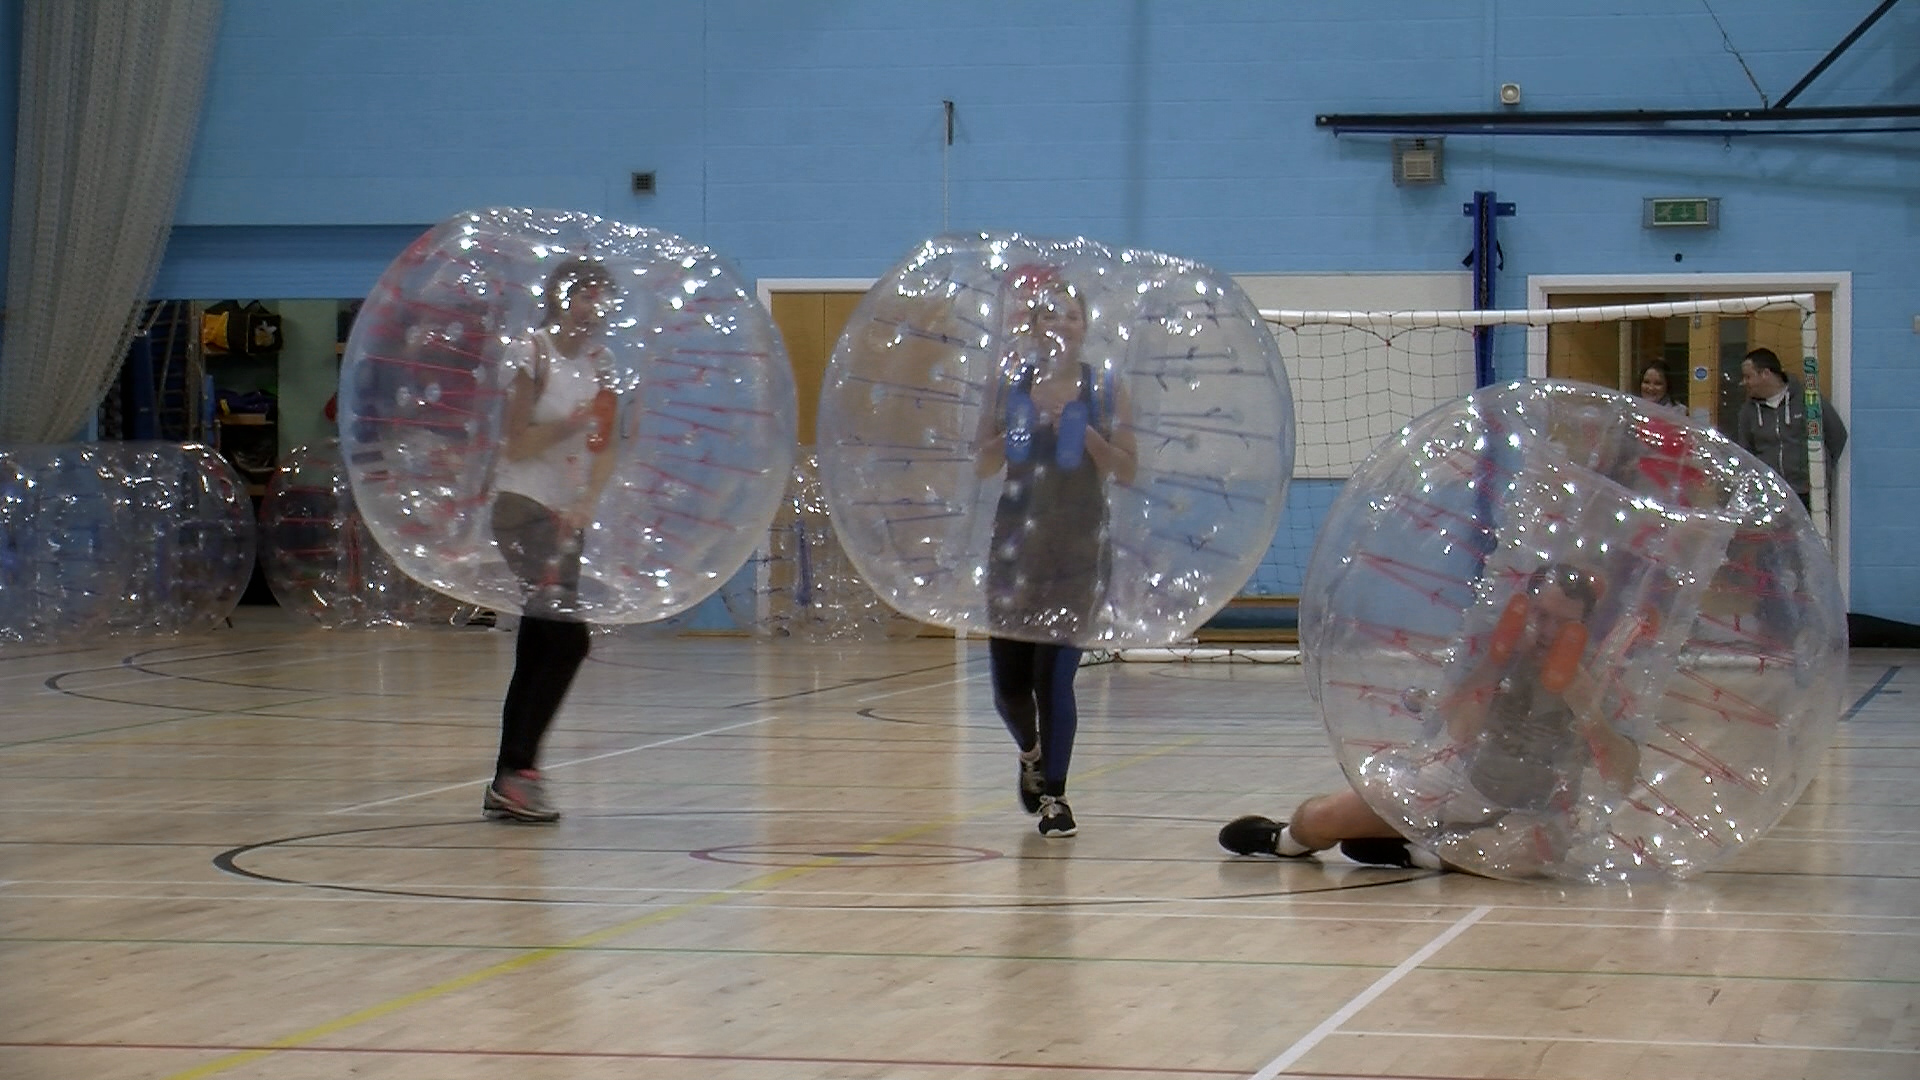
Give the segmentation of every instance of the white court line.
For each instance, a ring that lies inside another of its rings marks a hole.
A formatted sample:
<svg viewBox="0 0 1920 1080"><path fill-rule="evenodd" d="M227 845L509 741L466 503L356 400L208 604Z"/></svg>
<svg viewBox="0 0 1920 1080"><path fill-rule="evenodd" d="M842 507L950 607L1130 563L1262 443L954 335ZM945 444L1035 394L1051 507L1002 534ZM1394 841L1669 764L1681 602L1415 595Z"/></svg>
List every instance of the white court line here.
<svg viewBox="0 0 1920 1080"><path fill-rule="evenodd" d="M1353 1036L1440 1039L1462 1039L1509 1042L1540 1042L1657 1047L1797 1051L1818 1051L1920 1055L1920 1048L1888 1047L1694 1040L1632 1039L1557 1035L1545 1036L1470 1034L1451 1032L1424 1032L1352 1030L1345 1033Z"/></svg>
<svg viewBox="0 0 1920 1080"><path fill-rule="evenodd" d="M974 681L982 677L983 672L978 672L941 682L910 687L888 692L860 697L858 701L862 704L904 694L925 692Z"/></svg>
<svg viewBox="0 0 1920 1080"><path fill-rule="evenodd" d="M546 771L608 759L647 749L656 748L764 723L778 718L772 715L758 718L607 752L563 761L543 766ZM354 805L327 811L329 815L347 814L488 783L490 779L483 779L442 786L409 794Z"/></svg>
<svg viewBox="0 0 1920 1080"><path fill-rule="evenodd" d="M1483 905L1472 910L1396 967L1382 976L1252 1076L1249 1080L1273 1080L1335 1031L1348 1020L1412 972L1421 964L1490 913L1494 908Z"/></svg>

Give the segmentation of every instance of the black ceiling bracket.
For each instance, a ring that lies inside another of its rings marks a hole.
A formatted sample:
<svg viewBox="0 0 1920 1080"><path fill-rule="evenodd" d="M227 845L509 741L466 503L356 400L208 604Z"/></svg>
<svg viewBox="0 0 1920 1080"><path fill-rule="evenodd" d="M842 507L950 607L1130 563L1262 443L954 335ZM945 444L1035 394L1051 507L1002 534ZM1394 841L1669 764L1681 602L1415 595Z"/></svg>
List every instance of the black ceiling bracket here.
<svg viewBox="0 0 1920 1080"><path fill-rule="evenodd" d="M1773 105L1749 108L1570 110L1418 113L1318 114L1314 124L1340 133L1405 134L1667 135L1702 136L1887 133L1920 130L1912 124L1844 126L1862 121L1920 121L1920 103L1788 108L1789 105L1900 0L1884 0ZM1665 126L1686 121L1708 126L1681 129Z"/></svg>
<svg viewBox="0 0 1920 1080"><path fill-rule="evenodd" d="M1899 0L1882 0L1881 4L1859 24L1819 62L1811 69L1773 106L1774 111L1784 109L1821 74L1850 47L1882 16Z"/></svg>

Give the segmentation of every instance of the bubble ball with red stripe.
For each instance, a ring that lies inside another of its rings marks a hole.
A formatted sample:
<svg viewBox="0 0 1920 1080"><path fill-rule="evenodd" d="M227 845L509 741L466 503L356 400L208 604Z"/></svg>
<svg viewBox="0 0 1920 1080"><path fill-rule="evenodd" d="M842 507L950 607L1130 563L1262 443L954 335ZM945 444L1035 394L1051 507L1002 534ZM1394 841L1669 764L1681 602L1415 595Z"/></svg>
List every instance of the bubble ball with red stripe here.
<svg viewBox="0 0 1920 1080"><path fill-rule="evenodd" d="M1277 344L1250 299L1231 277L1202 264L1156 252L1112 248L1088 239L985 233L936 236L919 245L872 288L846 324L823 381L819 415L820 473L834 529L855 568L889 606L928 623L1009 639L1089 648L1158 647L1185 640L1232 599L1269 550L1286 499L1295 449L1291 387Z"/></svg>
<svg viewBox="0 0 1920 1080"><path fill-rule="evenodd" d="M474 611L402 573L372 537L355 506L337 440L327 439L315 444L295 447L284 455L269 484L259 512L259 563L271 592L284 610L303 613L329 629L464 625Z"/></svg>
<svg viewBox="0 0 1920 1080"><path fill-rule="evenodd" d="M1382 446L1354 473L1323 523L1301 598L1301 632L1309 685L1351 784L1391 826L1447 864L1493 877L1598 883L1686 878L1719 864L1779 822L1811 779L1837 728L1847 667L1845 606L1834 561L1798 497L1774 472L1725 437L1687 416L1596 385L1538 379L1485 388L1424 415Z"/></svg>
<svg viewBox="0 0 1920 1080"><path fill-rule="evenodd" d="M733 268L712 251L671 234L569 211L493 208L460 214L423 234L387 268L357 316L343 359L339 403L340 443L358 510L378 543L406 574L450 597L488 609L599 623L648 623L683 612L717 589L762 541L786 485L795 442L795 398L790 364L771 318Z"/></svg>

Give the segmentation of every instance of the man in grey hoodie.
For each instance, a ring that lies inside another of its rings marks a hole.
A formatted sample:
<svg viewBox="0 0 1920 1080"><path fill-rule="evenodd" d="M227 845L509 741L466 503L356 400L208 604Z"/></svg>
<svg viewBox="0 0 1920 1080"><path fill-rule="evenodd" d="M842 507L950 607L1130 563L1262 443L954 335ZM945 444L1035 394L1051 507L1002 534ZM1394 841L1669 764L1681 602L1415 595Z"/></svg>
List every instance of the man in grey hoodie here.
<svg viewBox="0 0 1920 1080"><path fill-rule="evenodd" d="M1734 440L1777 472L1811 509L1808 443L1804 396L1785 374L1778 356L1771 349L1757 348L1748 353L1742 363L1742 382L1749 399L1741 405L1734 427ZM1822 438L1828 471L1841 454L1847 439L1847 430L1836 412L1824 407L1821 411ZM1827 489L1832 490L1832 476L1829 470Z"/></svg>

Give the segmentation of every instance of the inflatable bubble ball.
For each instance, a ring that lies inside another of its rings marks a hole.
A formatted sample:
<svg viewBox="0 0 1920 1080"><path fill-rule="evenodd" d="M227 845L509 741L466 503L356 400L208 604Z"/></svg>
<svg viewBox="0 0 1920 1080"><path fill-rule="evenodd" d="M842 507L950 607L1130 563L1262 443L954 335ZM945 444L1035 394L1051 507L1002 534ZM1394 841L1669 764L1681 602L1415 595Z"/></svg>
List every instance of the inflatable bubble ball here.
<svg viewBox="0 0 1920 1080"><path fill-rule="evenodd" d="M386 270L360 310L344 353L339 401L340 441L358 510L378 543L406 574L459 601L494 610L608 623L651 622L685 610L721 586L761 540L784 490L795 439L795 401L790 366L770 316L715 253L670 234L567 211L489 209L459 215L424 234Z"/></svg>
<svg viewBox="0 0 1920 1080"><path fill-rule="evenodd" d="M1813 776L1837 726L1846 667L1845 610L1834 563L1798 498L1774 473L1714 430L1621 393L1573 382L1529 381L1486 388L1427 414L1376 450L1346 485L1319 534L1302 598L1301 629L1309 684L1348 778L1370 805L1405 835L1457 867L1498 878L1599 882L1686 878L1721 863L1777 823Z"/></svg>
<svg viewBox="0 0 1920 1080"><path fill-rule="evenodd" d="M356 508L337 440L331 439L312 446L296 447L287 454L271 480L259 514L260 561L269 587L281 607L308 617L329 629L464 625L475 610L422 585L403 573L375 542Z"/></svg>
<svg viewBox="0 0 1920 1080"><path fill-rule="evenodd" d="M887 606L853 567L833 530L819 475L817 453L803 448L794 467L786 499L775 518L763 548L722 591L723 602L735 623L757 637L812 642L864 642L909 639L919 634L920 624Z"/></svg>
<svg viewBox="0 0 1920 1080"><path fill-rule="evenodd" d="M1286 371L1256 308L1230 278L1197 263L1150 252L1115 250L1084 239L1044 240L1013 234L938 237L920 246L874 286L853 315L830 360L819 413L821 474L830 517L852 564L889 606L923 622L1015 639L1107 648L1164 645L1189 636L1242 586L1270 545L1293 471L1293 411Z"/></svg>
<svg viewBox="0 0 1920 1080"><path fill-rule="evenodd" d="M208 447L154 442L97 442L0 448L0 641L38 642L75 641L102 634L164 634L210 630L223 624L238 604L253 570L255 535L251 503L233 467Z"/></svg>

